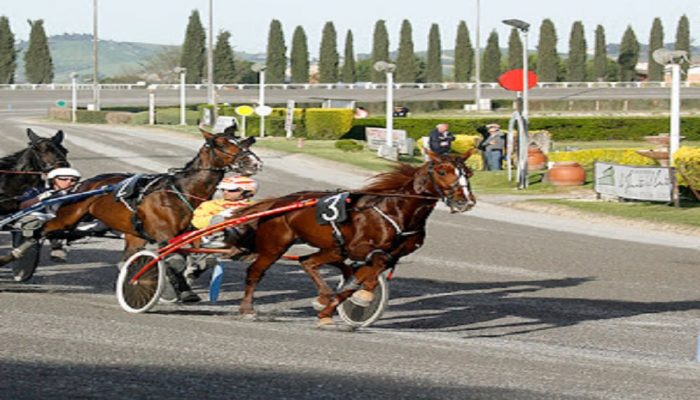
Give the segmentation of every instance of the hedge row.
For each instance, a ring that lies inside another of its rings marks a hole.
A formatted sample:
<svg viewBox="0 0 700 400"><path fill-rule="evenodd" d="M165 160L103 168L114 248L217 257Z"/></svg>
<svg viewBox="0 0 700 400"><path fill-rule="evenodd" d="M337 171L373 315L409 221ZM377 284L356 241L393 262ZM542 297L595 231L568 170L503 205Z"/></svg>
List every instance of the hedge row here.
<svg viewBox="0 0 700 400"><path fill-rule="evenodd" d="M576 140L583 141L606 140L641 140L644 136L667 132L669 131L669 117L541 117L535 117L530 120L530 130L546 130L550 132L553 140ZM508 125L509 120L504 118L397 118L394 121L394 129L402 129L407 131L408 136L417 139L422 136L426 136L438 123L445 122L450 124L450 131L457 134L477 135L476 127L490 123L499 123L505 131ZM342 138L364 139L364 127L385 127L385 118L381 117L354 120L353 128ZM687 140L700 140L700 117L682 117L681 122L681 131Z"/></svg>

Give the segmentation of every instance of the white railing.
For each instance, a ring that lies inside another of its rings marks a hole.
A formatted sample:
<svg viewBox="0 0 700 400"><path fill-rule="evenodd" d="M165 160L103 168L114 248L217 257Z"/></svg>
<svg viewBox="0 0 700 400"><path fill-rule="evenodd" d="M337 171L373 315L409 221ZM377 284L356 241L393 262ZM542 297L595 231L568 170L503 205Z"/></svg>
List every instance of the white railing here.
<svg viewBox="0 0 700 400"><path fill-rule="evenodd" d="M670 88L670 83L659 81L655 82L541 82L537 84L537 88L559 89L578 88ZM291 83L279 84L266 84L264 89L277 90L304 90L317 89L334 90L339 89L362 90L377 90L386 89L386 83L359 82L357 83L310 84ZM394 83L394 89L417 89L422 90L427 89L458 90L473 89L477 86L475 82L460 83L448 82L446 83ZM54 83L50 84L0 84L0 90L71 90L72 86L70 83ZM150 85L136 84L99 84L101 90L124 90L145 89ZM217 90L259 90L259 84L215 84ZM151 85L159 90L179 90L180 84L165 83ZM499 89L498 83L482 82L479 87L486 89ZM186 88L196 90L206 90L206 84L188 84ZM700 82L686 82L681 82L682 87L700 87ZM77 85L77 90L92 90L92 84L82 84Z"/></svg>

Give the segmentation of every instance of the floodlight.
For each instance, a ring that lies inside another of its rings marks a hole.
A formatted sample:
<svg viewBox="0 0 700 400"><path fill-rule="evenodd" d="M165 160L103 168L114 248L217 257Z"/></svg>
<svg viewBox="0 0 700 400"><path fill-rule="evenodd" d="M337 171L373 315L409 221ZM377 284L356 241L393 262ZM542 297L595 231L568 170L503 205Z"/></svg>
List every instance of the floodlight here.
<svg viewBox="0 0 700 400"><path fill-rule="evenodd" d="M520 30L524 32L528 31L530 24L524 21L516 19L509 19L507 20L503 20L502 22L507 25L511 26Z"/></svg>

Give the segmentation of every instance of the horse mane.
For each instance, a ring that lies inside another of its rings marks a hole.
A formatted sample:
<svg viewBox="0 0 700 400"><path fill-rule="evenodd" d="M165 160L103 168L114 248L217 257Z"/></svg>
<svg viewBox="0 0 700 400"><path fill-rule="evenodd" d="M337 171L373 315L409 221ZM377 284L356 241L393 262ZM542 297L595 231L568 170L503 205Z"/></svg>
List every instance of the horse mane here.
<svg viewBox="0 0 700 400"><path fill-rule="evenodd" d="M7 169L5 170L13 169L19 160L22 155L27 151L27 149L23 149L4 157L0 159L0 169Z"/></svg>
<svg viewBox="0 0 700 400"><path fill-rule="evenodd" d="M361 189L361 191L374 192L381 192L396 191L403 188L412 182L420 167L414 167L404 163L400 163L391 171L379 174L371 178L370 183Z"/></svg>

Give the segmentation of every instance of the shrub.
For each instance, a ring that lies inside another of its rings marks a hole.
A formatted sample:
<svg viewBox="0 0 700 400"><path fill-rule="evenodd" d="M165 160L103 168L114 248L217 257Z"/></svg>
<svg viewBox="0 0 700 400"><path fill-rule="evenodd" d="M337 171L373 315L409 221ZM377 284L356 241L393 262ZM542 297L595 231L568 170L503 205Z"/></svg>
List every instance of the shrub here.
<svg viewBox="0 0 700 400"><path fill-rule="evenodd" d="M678 181L680 185L689 185L696 189L700 189L700 148L695 148L684 146L674 153L674 159L673 161L679 172Z"/></svg>
<svg viewBox="0 0 700 400"><path fill-rule="evenodd" d="M459 134L455 135L456 139L452 144L452 150L458 153L466 153L467 151L476 147L477 140L481 139L481 135L465 135ZM417 148L418 148L422 151L423 144L421 139L416 141Z"/></svg>
<svg viewBox="0 0 700 400"><path fill-rule="evenodd" d="M626 165L636 165L640 166L651 165L656 165L655 161L647 157L639 155L635 150L627 149L587 149L587 150L552 152L547 155L550 162L574 161L585 167L592 167L593 163L597 161L608 162Z"/></svg>
<svg viewBox="0 0 700 400"><path fill-rule="evenodd" d="M106 116L108 112L104 111L98 111L76 110L76 116L77 122L84 123L102 124L106 123Z"/></svg>
<svg viewBox="0 0 700 400"><path fill-rule="evenodd" d="M327 109L311 108L306 110L305 126L308 138L313 139L339 139L349 131L353 123L353 110L349 109Z"/></svg>
<svg viewBox="0 0 700 400"><path fill-rule="evenodd" d="M71 109L63 107L64 108L58 107L52 107L50 108L49 109L49 118L51 118L66 121L71 121L72 117Z"/></svg>
<svg viewBox="0 0 700 400"><path fill-rule="evenodd" d="M128 112L107 112L105 119L107 123L112 124L127 124L131 123L133 118L135 114Z"/></svg>
<svg viewBox="0 0 700 400"><path fill-rule="evenodd" d="M355 152L360 151L364 149L364 145L359 141L354 140L350 139L342 139L335 142L334 146L339 149L346 152Z"/></svg>

